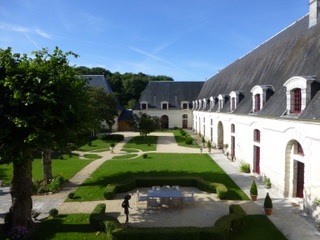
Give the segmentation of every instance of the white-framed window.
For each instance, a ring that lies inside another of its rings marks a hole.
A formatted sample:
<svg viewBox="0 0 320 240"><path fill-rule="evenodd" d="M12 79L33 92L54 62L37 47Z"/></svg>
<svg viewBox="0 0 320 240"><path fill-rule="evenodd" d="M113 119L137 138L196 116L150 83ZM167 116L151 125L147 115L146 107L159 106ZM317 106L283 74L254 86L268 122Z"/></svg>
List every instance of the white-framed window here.
<svg viewBox="0 0 320 240"><path fill-rule="evenodd" d="M212 109L213 109L215 105L214 98L212 97L210 97L210 105L209 110L212 111Z"/></svg>
<svg viewBox="0 0 320 240"><path fill-rule="evenodd" d="M201 109L205 110L207 106L207 102L206 98L203 98L202 102L203 100L203 108Z"/></svg>
<svg viewBox="0 0 320 240"><path fill-rule="evenodd" d="M315 77L308 77L294 76L288 80L284 83L284 87L286 87L286 103L287 109L286 113L289 114L298 114L302 112L310 101L312 96L311 95L311 84L315 81Z"/></svg>
<svg viewBox="0 0 320 240"><path fill-rule="evenodd" d="M264 106L269 98L273 93L274 91L272 86L270 85L256 85L251 89L252 97L252 112L259 112Z"/></svg>
<svg viewBox="0 0 320 240"><path fill-rule="evenodd" d="M223 109L225 102L225 95L224 94L220 94L219 96L218 94L218 111L221 111Z"/></svg>
<svg viewBox="0 0 320 240"><path fill-rule="evenodd" d="M233 91L229 94L230 100L230 111L232 112L236 109L239 102L239 94L241 94L237 91Z"/></svg>
<svg viewBox="0 0 320 240"><path fill-rule="evenodd" d="M161 101L161 109L164 110L168 110L169 108L169 103L167 101L163 101L162 103Z"/></svg>
<svg viewBox="0 0 320 240"><path fill-rule="evenodd" d="M198 109L201 110L202 108L202 100L198 100Z"/></svg>
<svg viewBox="0 0 320 240"><path fill-rule="evenodd" d="M185 101L182 101L181 104L181 108L184 110L189 110L189 102Z"/></svg>
<svg viewBox="0 0 320 240"><path fill-rule="evenodd" d="M143 110L148 110L148 103L146 102L140 102L140 109Z"/></svg>

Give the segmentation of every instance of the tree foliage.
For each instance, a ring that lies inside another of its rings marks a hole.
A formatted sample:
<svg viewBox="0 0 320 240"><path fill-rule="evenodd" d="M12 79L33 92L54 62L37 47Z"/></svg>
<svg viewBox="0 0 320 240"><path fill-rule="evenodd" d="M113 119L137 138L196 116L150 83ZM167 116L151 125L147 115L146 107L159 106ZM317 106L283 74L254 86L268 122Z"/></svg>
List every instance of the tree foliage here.
<svg viewBox="0 0 320 240"><path fill-rule="evenodd" d="M89 68L82 66L76 67L77 74L88 75L93 74L100 75L104 75L108 81L116 97L119 101L121 105L129 109L133 107L140 97L141 93L147 85L149 81L172 81L174 80L170 77L162 75L154 76L147 75L143 73L133 74L135 73L127 73L121 74L118 72L112 73L108 70L101 68Z"/></svg>
<svg viewBox="0 0 320 240"><path fill-rule="evenodd" d="M33 154L36 150L63 146L75 139L79 133L91 127L90 114L88 106L88 91L86 86L87 82L83 79L76 77L73 67L69 66L68 56L78 57L72 52L63 53L58 47L51 53L46 49L34 52L32 58L24 54L12 54L11 47L7 49L0 49L0 162L13 162L13 177L11 187L12 204L11 211L12 227L19 226L31 227L32 221L31 217L32 203L32 164Z"/></svg>
<svg viewBox="0 0 320 240"><path fill-rule="evenodd" d="M148 136L146 135L158 129L160 129L160 120L159 118L155 116L151 116L145 113L141 113L141 112L139 113L134 115L133 121L133 125L136 130L139 131L141 136Z"/></svg>
<svg viewBox="0 0 320 240"><path fill-rule="evenodd" d="M111 130L114 123L115 123L115 119L118 115L117 108L117 103L116 99L113 94L109 93L106 92L103 88L97 87L90 87L90 104L93 109L96 121L103 122L105 121L109 128Z"/></svg>

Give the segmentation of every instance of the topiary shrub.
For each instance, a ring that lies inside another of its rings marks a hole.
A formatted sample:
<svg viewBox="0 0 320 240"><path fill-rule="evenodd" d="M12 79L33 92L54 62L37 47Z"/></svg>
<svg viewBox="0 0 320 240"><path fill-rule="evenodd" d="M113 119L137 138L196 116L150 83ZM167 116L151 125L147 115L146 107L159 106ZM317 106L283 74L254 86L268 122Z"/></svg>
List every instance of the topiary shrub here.
<svg viewBox="0 0 320 240"><path fill-rule="evenodd" d="M97 205L91 214L90 213L89 219L90 225L95 229L99 231L105 231L105 226L104 221L106 217L105 218L105 214L106 204L102 203L98 204Z"/></svg>
<svg viewBox="0 0 320 240"><path fill-rule="evenodd" d="M68 195L69 200L70 199L73 199L75 194L74 192L70 192Z"/></svg>
<svg viewBox="0 0 320 240"><path fill-rule="evenodd" d="M56 217L58 214L59 213L57 209L55 208L53 208L49 210L49 215L52 217Z"/></svg>
<svg viewBox="0 0 320 240"><path fill-rule="evenodd" d="M185 143L189 145L193 144L193 138L189 136L189 137L186 138Z"/></svg>

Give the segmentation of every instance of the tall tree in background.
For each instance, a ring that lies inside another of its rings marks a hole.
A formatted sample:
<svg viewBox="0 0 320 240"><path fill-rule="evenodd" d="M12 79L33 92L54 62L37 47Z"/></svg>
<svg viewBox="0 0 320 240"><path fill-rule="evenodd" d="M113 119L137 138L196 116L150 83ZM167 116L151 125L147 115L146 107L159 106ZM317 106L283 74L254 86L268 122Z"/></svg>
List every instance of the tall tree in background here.
<svg viewBox="0 0 320 240"><path fill-rule="evenodd" d="M90 102L93 109L95 113L94 113L96 120L100 121L101 122L105 121L111 131L115 122L115 118L118 116L117 107L117 102L113 94L109 93L106 92L103 88L97 87L90 87Z"/></svg>
<svg viewBox="0 0 320 240"><path fill-rule="evenodd" d="M35 52L33 58L29 58L27 55L13 54L10 48L4 50L0 49L0 149L0 162L13 162L13 178L11 184L12 205L10 209L10 219L11 227L22 226L29 228L32 226L31 212L32 208L32 167L33 153L38 149L50 148L70 142L80 130L84 130L91 127L87 109L89 99L85 80L76 77L73 68L69 67L68 56L77 56L71 52L64 53L57 48L51 54L45 49Z"/></svg>

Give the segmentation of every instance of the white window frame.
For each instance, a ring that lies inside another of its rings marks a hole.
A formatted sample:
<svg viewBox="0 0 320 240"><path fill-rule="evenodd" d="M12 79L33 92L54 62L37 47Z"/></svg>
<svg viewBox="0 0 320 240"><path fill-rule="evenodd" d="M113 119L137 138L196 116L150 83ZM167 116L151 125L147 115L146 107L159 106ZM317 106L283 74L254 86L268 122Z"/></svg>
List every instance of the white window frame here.
<svg viewBox="0 0 320 240"><path fill-rule="evenodd" d="M169 110L169 102L167 101L162 101L161 104L161 108L162 110ZM167 107L166 109L164 107L165 104Z"/></svg>
<svg viewBox="0 0 320 240"><path fill-rule="evenodd" d="M307 105L311 100L311 85L315 80L315 78L311 76L303 77L305 76L294 76L285 82L283 86L286 87L286 104L287 108L286 113L294 115L291 102L292 100L291 95L291 91L295 89L301 89L301 109L300 113L304 110Z"/></svg>
<svg viewBox="0 0 320 240"><path fill-rule="evenodd" d="M225 95L223 94L219 94L218 97L218 111L220 111L224 108L225 100Z"/></svg>
<svg viewBox="0 0 320 240"><path fill-rule="evenodd" d="M182 101L181 104L181 109L184 110L189 110L189 102L187 101ZM187 108L185 108L183 107L185 103L186 105L187 103Z"/></svg>
<svg viewBox="0 0 320 240"><path fill-rule="evenodd" d="M260 111L263 109L263 108L266 102L266 98L267 96L266 91L269 89L273 91L273 87L270 85L256 85L251 89L252 97L252 112L257 112L257 111L255 108L256 105L255 100L255 96L258 94L260 94L260 110L257 110Z"/></svg>
<svg viewBox="0 0 320 240"><path fill-rule="evenodd" d="M229 95L230 99L230 111L232 112L236 109L239 102L239 98L240 92L236 91L232 91ZM232 106L232 101L233 97L235 100L235 105L233 110Z"/></svg>

